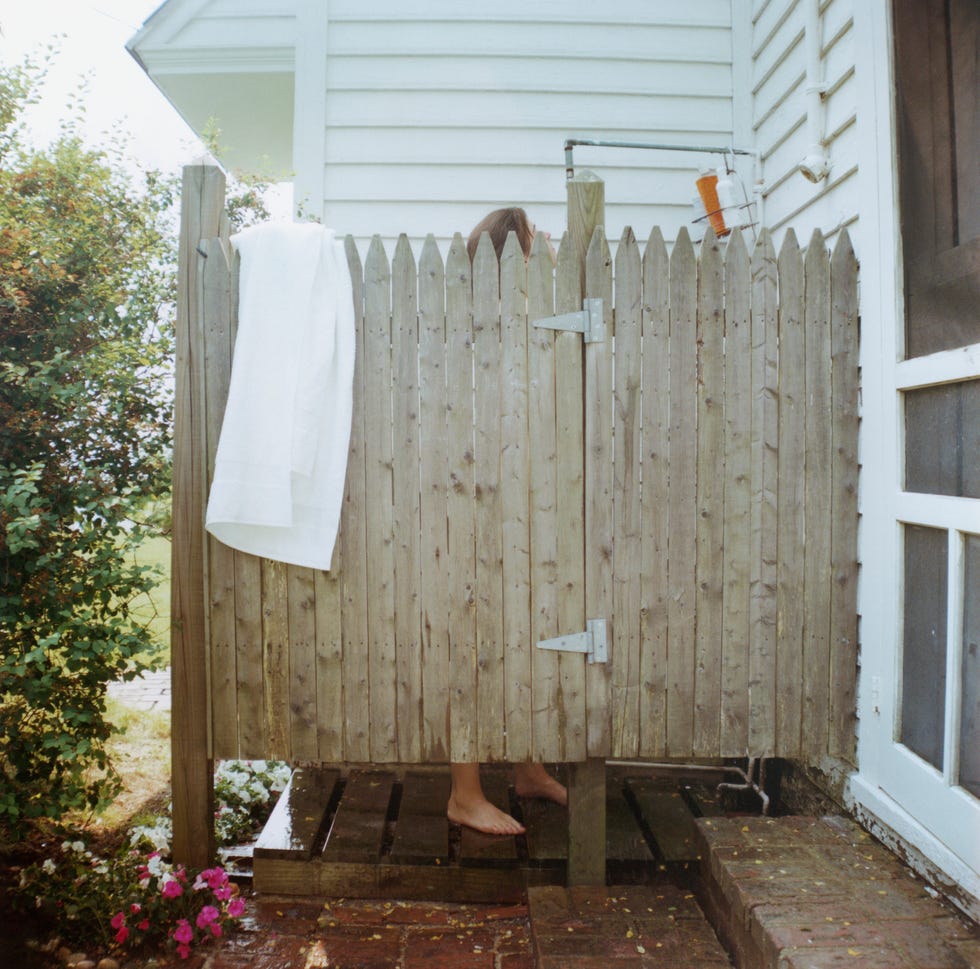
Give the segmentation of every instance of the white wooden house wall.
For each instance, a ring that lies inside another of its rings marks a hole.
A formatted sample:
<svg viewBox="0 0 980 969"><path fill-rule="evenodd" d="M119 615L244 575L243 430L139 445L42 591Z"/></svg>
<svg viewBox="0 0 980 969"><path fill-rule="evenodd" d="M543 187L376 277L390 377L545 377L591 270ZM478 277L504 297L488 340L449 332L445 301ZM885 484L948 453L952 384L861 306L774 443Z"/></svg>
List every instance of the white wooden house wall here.
<svg viewBox="0 0 980 969"><path fill-rule="evenodd" d="M290 170L304 211L364 243L376 232L388 243L404 231L416 242L432 231L444 246L455 231L466 233L491 208L520 203L540 226L558 234L565 222L565 170L563 146L566 137L728 147L734 140L732 0L678 4L670 0L621 0L599 7L591 0L502 0L490 7L451 0L285 0L172 0L132 43L152 76L179 105L193 103L201 116L215 115L229 167L254 164L264 152L273 170ZM659 224L670 242L681 225L689 223L698 168L720 162L710 154L576 147L574 167L595 170L606 182L607 235L614 241L628 223L642 239ZM293 79L300 79L289 102L263 108L275 87ZM738 162L749 191L754 177L751 161ZM242 128L243 108L252 99L255 122ZM237 108L227 101L241 84ZM187 117L200 130L202 117Z"/></svg>
<svg viewBox="0 0 980 969"><path fill-rule="evenodd" d="M808 85L804 39L805 9L809 0L755 0L751 5L748 49L751 57L750 84L751 145L759 152L764 179L763 201L765 222L778 240L786 228L793 227L803 244L814 228L819 228L833 246L836 233L846 225L859 251L859 234L854 227L861 206L858 193L859 135L857 121L856 60L853 24L853 0L820 0L820 79L825 87L822 125L829 163L828 178L814 185L799 172L799 164L809 149L806 89ZM735 16L747 16L749 5L734 3Z"/></svg>
<svg viewBox="0 0 980 969"><path fill-rule="evenodd" d="M540 226L559 233L565 222L564 141L567 137L699 145L731 145L733 133L730 0L706 0L685 6L662 0L621 0L598 11L594 2L502 0L491 7L440 0L409 4L396 0L331 0L326 31L326 84L323 189L325 223L363 239L374 231L389 239L403 230L416 239L432 231L442 243L456 230L466 233L490 208L521 203ZM606 181L607 233L614 241L627 223L642 237L659 224L670 239L689 218L697 168L713 160L710 155L579 147L575 153L575 167L593 169Z"/></svg>

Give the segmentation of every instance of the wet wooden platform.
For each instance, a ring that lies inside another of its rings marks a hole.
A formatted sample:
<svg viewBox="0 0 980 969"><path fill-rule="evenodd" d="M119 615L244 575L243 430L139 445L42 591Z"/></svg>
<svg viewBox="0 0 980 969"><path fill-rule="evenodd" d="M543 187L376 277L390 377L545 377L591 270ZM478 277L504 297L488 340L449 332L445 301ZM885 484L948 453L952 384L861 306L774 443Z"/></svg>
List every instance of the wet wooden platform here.
<svg viewBox="0 0 980 969"><path fill-rule="evenodd" d="M523 822L527 833L514 837L491 837L449 823L444 815L450 786L448 769L410 768L395 770L316 767L297 769L255 846L253 860L254 887L260 893L355 898L394 898L465 902L517 901L531 886L565 884L568 846L566 810L548 801L517 799L505 768L484 768L481 775L488 798ZM665 873L677 876L697 864L694 818L721 812L713 786L719 778L609 767L606 788L606 839L607 881L611 884L642 883Z"/></svg>

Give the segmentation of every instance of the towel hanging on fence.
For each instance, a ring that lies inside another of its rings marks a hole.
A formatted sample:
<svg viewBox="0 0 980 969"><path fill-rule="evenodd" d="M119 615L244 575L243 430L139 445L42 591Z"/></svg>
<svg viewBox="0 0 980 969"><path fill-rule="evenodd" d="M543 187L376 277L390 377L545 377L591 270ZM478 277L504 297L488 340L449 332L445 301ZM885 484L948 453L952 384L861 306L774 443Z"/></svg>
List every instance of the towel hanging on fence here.
<svg viewBox="0 0 980 969"><path fill-rule="evenodd" d="M297 565L329 570L344 492L351 425L355 335L351 280L344 249L332 231L316 224L269 223L245 229L230 240L241 254L239 322L227 403L218 446L206 517L206 529L225 544L242 551Z"/></svg>

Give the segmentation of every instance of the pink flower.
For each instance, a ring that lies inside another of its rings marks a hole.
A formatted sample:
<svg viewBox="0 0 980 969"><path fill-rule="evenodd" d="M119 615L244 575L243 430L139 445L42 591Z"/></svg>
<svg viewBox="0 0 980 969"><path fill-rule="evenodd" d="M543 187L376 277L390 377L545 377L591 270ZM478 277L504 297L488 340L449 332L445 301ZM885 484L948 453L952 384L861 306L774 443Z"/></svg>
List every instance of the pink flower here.
<svg viewBox="0 0 980 969"><path fill-rule="evenodd" d="M229 903L227 909L227 914L232 918L238 918L244 913L245 907L244 901L239 897L233 897Z"/></svg>
<svg viewBox="0 0 980 969"><path fill-rule="evenodd" d="M209 929L214 937L221 937L223 933L222 927L219 922L215 921L209 924Z"/></svg>
<svg viewBox="0 0 980 969"><path fill-rule="evenodd" d="M141 905L137 903L132 903L130 906L130 910L133 915L141 911Z"/></svg>
<svg viewBox="0 0 980 969"><path fill-rule="evenodd" d="M197 927L202 929L220 918L220 912L214 906L206 905L201 910L197 916L196 921Z"/></svg>
<svg viewBox="0 0 980 969"><path fill-rule="evenodd" d="M229 879L227 874L221 867L217 867L202 872L202 876L206 879L209 886L213 891L221 888L228 884Z"/></svg>
<svg viewBox="0 0 980 969"><path fill-rule="evenodd" d="M177 953L181 959L186 959L190 956L190 946L181 944L177 946Z"/></svg>
<svg viewBox="0 0 980 969"><path fill-rule="evenodd" d="M177 928L173 934L176 941L181 944L186 945L190 943L193 939L193 931L187 919L180 919L177 924Z"/></svg>
<svg viewBox="0 0 980 969"><path fill-rule="evenodd" d="M177 898L183 894L183 889L180 884L176 879L170 878L163 885L161 891L162 895L167 898Z"/></svg>
<svg viewBox="0 0 980 969"><path fill-rule="evenodd" d="M111 918L110 924L113 929L121 929L125 924L125 914L121 911Z"/></svg>
<svg viewBox="0 0 980 969"><path fill-rule="evenodd" d="M216 899L220 901L226 901L232 897L233 893L231 886L226 885L222 887L215 889L213 893Z"/></svg>
<svg viewBox="0 0 980 969"><path fill-rule="evenodd" d="M141 922L138 923L136 927L139 931L143 932L147 931L150 927L150 923L149 919L144 918Z"/></svg>
<svg viewBox="0 0 980 969"><path fill-rule="evenodd" d="M122 925L115 934L115 939L118 944L122 945L127 939L131 931L124 925Z"/></svg>

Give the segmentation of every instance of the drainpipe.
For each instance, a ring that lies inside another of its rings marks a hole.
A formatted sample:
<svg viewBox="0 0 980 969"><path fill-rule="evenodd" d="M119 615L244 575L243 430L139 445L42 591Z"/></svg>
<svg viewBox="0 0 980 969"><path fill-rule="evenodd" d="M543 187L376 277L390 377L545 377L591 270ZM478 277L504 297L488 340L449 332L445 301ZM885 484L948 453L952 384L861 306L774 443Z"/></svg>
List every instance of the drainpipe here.
<svg viewBox="0 0 980 969"><path fill-rule="evenodd" d="M804 0L805 26L804 40L806 61L805 87L808 145L806 156L799 162L799 169L808 180L817 183L826 178L829 172L829 167L825 137L825 116L823 96L828 88L822 77L820 29L820 0Z"/></svg>

